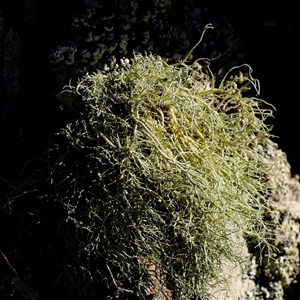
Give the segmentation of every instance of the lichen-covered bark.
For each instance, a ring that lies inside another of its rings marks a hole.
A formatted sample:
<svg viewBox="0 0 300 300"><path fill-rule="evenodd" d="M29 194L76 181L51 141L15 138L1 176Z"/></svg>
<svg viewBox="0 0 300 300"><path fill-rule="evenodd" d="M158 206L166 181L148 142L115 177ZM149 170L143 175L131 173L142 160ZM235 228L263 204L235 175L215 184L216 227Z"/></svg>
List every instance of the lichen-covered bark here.
<svg viewBox="0 0 300 300"><path fill-rule="evenodd" d="M96 9L101 1L65 0L63 7L60 0L45 1L41 0L0 0L0 177L11 180L16 180L26 161L38 155L45 150L52 130L58 122L58 116L49 109L55 106L52 98L54 79L46 58L56 39L63 39L64 27L74 3L92 3ZM297 76L292 76L292 70L297 70L297 60L295 43L298 32L295 23L297 18L290 14L298 12L286 3L267 3L264 12L261 6L267 1L257 1L237 2L233 5L223 1L223 5L230 22L236 18L235 29L243 32L247 58L254 70L256 75L262 82L263 98L271 102L278 108L278 126L274 128L281 134L281 146L287 148L290 161L296 173L299 169L299 129L299 101L294 96ZM294 299L299 298L299 221L300 217L299 210L299 179L290 175L289 167L285 159L283 169L278 172L284 176L273 181L279 188L275 197L279 202L272 203L281 220L274 243L282 250L273 260L260 266L254 255L248 268L243 275L244 281L241 299ZM0 210L0 221L5 220L7 231L1 230L1 247L9 242L6 238L15 219L5 219ZM1 189L4 181L0 180L0 206L5 196L6 191ZM211 5L224 13L223 9L210 0ZM44 290L49 289L50 282L44 282ZM4 269L0 263L0 276ZM37 278L43 273L34 273ZM231 294L232 300L239 299ZM37 288L44 291L40 284ZM237 290L238 281L234 281ZM275 155L272 160L278 161ZM194 1L186 1L194 5ZM280 185L285 181L287 185Z"/></svg>
<svg viewBox="0 0 300 300"><path fill-rule="evenodd" d="M243 271L238 267L233 270L228 270L232 279L228 291L217 291L215 295L217 300L262 300L266 299L277 300L288 300L299 299L300 295L300 286L299 282L300 276L300 238L299 234L300 230L300 187L299 176L291 176L290 167L287 161L285 153L276 147L278 146L271 141L266 149L267 158L272 165L272 169L273 175L269 179L271 186L275 189L273 195L269 200L269 204L272 210L272 216L269 217L276 227L274 237L273 245L277 247L278 251L271 254L270 258L262 249L251 247L245 250L246 267Z"/></svg>

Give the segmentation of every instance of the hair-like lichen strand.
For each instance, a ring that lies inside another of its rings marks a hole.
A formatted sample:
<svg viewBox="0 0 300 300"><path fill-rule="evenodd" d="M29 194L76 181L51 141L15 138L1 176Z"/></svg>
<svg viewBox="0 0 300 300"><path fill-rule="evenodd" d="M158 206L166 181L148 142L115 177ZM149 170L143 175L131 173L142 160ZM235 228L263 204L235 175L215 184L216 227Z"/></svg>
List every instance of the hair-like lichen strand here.
<svg viewBox="0 0 300 300"><path fill-rule="evenodd" d="M49 191L40 198L58 206L65 212L66 220L60 220L61 224L66 224L69 231L65 234L67 249L72 255L72 272L67 272L75 282L87 283L104 279L121 291L132 293L143 299L150 293L164 293L177 300L208 297L212 286L226 282L226 277L222 272L224 261L236 264L242 262L243 258L237 250L240 246L233 237L237 235L244 235L271 249L269 241L273 233L264 216L268 210L267 199L271 188L265 183L271 167L265 163L263 150L264 142L269 137L270 127L265 124L265 120L272 115L272 108L265 108L267 103L254 97L244 96L245 87L259 87L251 76L240 86L226 76L217 87L211 74L203 73L185 60L172 66L158 56L136 54L130 63L113 70L87 74L74 86L67 87L64 91L80 102L77 120L65 127L59 135L62 145L50 153ZM101 269L98 265L103 259L106 267Z"/></svg>

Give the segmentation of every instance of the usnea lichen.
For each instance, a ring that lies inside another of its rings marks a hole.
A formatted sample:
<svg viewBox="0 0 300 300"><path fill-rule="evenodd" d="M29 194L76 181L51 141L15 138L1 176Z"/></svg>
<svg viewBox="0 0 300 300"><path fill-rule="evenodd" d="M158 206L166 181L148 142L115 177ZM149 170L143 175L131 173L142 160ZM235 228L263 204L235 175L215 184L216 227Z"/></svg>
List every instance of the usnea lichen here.
<svg viewBox="0 0 300 300"><path fill-rule="evenodd" d="M269 190L264 179L269 170L256 146L268 137L269 129L264 123L265 119L272 114L272 110L260 108L261 101L255 98L243 97L241 89L232 81L223 81L217 88L210 77L184 63L169 65L159 57L136 55L132 61L115 70L87 75L75 86L67 91L80 96L84 109L80 120L64 129L63 134L68 138L72 151L88 151L93 162L93 189L81 187L81 179L73 174L72 188L59 199L68 212L68 221L73 223L84 239L80 241L81 248L78 252L79 263L91 256L103 256L115 286L122 289L121 281L130 282L130 291L139 296L145 296L145 290L161 290L165 287L170 290L174 299L189 299L195 296L205 298L210 285L222 282L222 263L224 259L236 263L242 259L234 250L233 233L243 234L265 245L271 234L264 219L266 200ZM149 271L154 265L157 274L149 276ZM256 84L251 78L244 84ZM118 270L118 277L112 270Z"/></svg>
<svg viewBox="0 0 300 300"><path fill-rule="evenodd" d="M75 87L70 86L65 92L78 100L78 119L64 128L60 133L61 139L55 151L50 152L46 193L38 196L40 201L56 207L60 212L59 226L65 238L68 257L63 273L78 288L78 281L82 285L103 280L123 292L128 292L143 298L150 293L162 293L167 297L180 300L196 297L206 298L212 285L220 284L226 280L222 272L223 261L238 263L243 260L236 250L238 245L232 235L243 234L270 248L268 240L273 234L264 218L267 207L266 200L270 192L266 179L270 167L264 162L263 152L256 150L269 135L269 128L263 121L272 114L272 110L260 108L262 101L252 97L244 97L242 91L256 83L251 77L238 84L225 78L217 87L211 76L203 73L197 63L189 66L184 62L171 66L158 56L136 55L131 61L124 60L118 69L86 75Z"/></svg>

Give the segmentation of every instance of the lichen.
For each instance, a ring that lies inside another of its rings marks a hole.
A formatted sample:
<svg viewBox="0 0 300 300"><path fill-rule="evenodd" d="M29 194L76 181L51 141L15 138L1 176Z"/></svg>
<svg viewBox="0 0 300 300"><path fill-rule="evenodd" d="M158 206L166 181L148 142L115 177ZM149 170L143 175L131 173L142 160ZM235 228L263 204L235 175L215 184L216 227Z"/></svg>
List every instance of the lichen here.
<svg viewBox="0 0 300 300"><path fill-rule="evenodd" d="M181 300L196 297L207 298L211 286L227 283L223 271L224 261L231 264L242 263L243 258L237 250L240 246L233 237L242 234L270 250L271 246L268 240L273 234L264 217L268 208L266 200L271 191L265 180L270 168L264 161L264 156L257 146L268 138L270 129L263 121L272 114L272 110L259 107L263 101L256 98L243 96L243 92L257 83L250 77L239 88L237 83L225 79L216 87L213 78L183 61L174 65L169 65L159 57L136 54L132 60L126 60L116 69L88 74L75 86L69 86L64 92L70 95L78 114L78 119L61 130L56 148L49 152L49 164L46 182L47 192L38 194L39 204L54 205L61 213L60 227L65 237L69 257L62 275L67 275L74 285L105 280L122 292L136 295L143 298L149 293L164 293L166 297ZM104 261L104 267L99 267L100 261ZM9 205L14 206L14 198Z"/></svg>

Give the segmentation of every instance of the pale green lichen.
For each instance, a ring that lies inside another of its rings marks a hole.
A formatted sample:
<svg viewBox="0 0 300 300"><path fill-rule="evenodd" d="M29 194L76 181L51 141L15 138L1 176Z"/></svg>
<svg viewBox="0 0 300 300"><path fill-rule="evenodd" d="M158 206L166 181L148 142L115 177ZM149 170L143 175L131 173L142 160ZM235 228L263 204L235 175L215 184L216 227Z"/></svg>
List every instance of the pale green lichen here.
<svg viewBox="0 0 300 300"><path fill-rule="evenodd" d="M59 216L59 232L64 235L66 250L65 263L59 263L63 270L59 279L64 278L72 282L78 296L86 284L105 280L109 286L113 285L122 292L128 292L142 298L148 293L161 294L177 300L208 297L211 287L226 282L226 276L222 273L224 262L236 264L242 262L243 258L236 249L240 246L234 235L244 235L270 249L268 239L272 237L272 232L264 217L268 207L266 203L270 190L265 182L270 168L264 160L264 153L258 149L269 136L269 128L263 121L272 114L272 110L259 107L263 101L256 98L243 96L242 92L257 84L251 77L242 81L242 86L225 78L217 87L212 77L203 73L197 64L187 65L185 61L171 66L158 56L136 55L129 63L125 60L119 69L87 75L74 87L70 86L65 92L77 108L78 119L62 129L57 145L50 152L47 178L44 184L45 191L39 187L37 206L53 208ZM40 212L33 209L32 194L29 203L31 218ZM15 205L12 198L10 205Z"/></svg>
<svg viewBox="0 0 300 300"><path fill-rule="evenodd" d="M221 283L225 279L222 275L222 261L226 260L235 263L243 259L232 250L238 246L233 242L232 234L243 234L267 246L271 234L264 217L269 189L264 179L270 168L264 163L262 154L257 150L257 145L267 138L270 130L263 121L273 113L270 109L262 109L260 100L242 95L245 86L239 88L235 82L225 80L217 87L211 78L203 75L199 81L199 71L184 63L169 65L159 57L136 55L131 63L112 71L87 75L75 86L67 91L80 96L84 107L81 120L64 132L74 150L90 150L96 171L95 188L86 192L87 200L75 202L67 195L62 195L60 200L69 212L68 220L72 221L84 238L80 243L82 247L78 252L79 264L90 255L104 256L108 270L118 270L119 278L131 283L128 290L141 297L147 291L169 289L174 299L189 299L195 296L205 298L210 285ZM148 274L152 265L159 271L155 276ZM111 271L114 284L122 289L115 274ZM73 184L75 191L81 179L75 177ZM245 84L256 84L250 78Z"/></svg>

